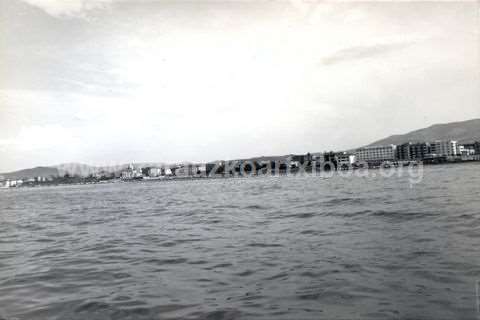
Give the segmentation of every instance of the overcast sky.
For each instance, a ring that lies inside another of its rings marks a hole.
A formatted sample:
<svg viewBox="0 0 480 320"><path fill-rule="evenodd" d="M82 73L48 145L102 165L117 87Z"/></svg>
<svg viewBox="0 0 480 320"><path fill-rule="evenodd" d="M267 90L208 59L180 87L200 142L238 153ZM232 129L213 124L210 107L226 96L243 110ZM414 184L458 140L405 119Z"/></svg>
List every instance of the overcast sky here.
<svg viewBox="0 0 480 320"><path fill-rule="evenodd" d="M0 172L36 166L73 162L102 165L136 162L165 162L198 161L346 149L363 145L392 134L403 133L433 124L480 117L479 2L364 2L266 1L227 1L193 2L86 0L0 0Z"/></svg>

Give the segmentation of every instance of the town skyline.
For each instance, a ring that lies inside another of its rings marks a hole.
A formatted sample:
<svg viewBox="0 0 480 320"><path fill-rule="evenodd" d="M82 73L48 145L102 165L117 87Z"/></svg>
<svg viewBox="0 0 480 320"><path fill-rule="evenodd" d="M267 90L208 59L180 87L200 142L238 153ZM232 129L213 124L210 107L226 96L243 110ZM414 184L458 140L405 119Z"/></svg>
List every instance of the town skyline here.
<svg viewBox="0 0 480 320"><path fill-rule="evenodd" d="M399 3L329 3L292 1L199 3L98 1L74 0L65 1L3 0L0 4L0 27L5 35L0 52L1 81L0 88L0 171L5 172L42 165L76 162L100 165L158 160L169 164L184 161L196 162L323 150L356 148L391 134L403 133L429 125L480 117L478 88L480 83L478 2L446 3L417 2Z"/></svg>
<svg viewBox="0 0 480 320"><path fill-rule="evenodd" d="M354 148L341 150L335 147L321 151L315 151L311 150L303 152L280 155L272 155L250 156L234 159L218 159L198 162L184 161L173 163L158 161L150 161L142 162L134 161L127 163L110 163L98 166L84 163L74 162L26 168L10 172L0 173L0 179L5 178L1 174L11 175L17 173L29 177L57 175L61 176L65 174L87 176L92 174L121 172L126 168L132 166L136 168L169 168L182 167L188 165L205 165L209 163L228 162L287 162L290 157L306 157L311 159L328 158L342 158L341 162L348 162L352 164L359 161L369 161L375 163L379 161L377 151L386 156L381 161L398 161L425 160L430 154L434 157L426 161L435 163L444 161L448 159L438 159L444 157L459 157L465 161L473 160L469 156L476 155L475 160L480 154L480 119L471 119L465 121L442 124L437 124L400 135L392 135L372 143ZM48 170L50 174L45 174L42 170ZM57 173L50 171L57 169Z"/></svg>

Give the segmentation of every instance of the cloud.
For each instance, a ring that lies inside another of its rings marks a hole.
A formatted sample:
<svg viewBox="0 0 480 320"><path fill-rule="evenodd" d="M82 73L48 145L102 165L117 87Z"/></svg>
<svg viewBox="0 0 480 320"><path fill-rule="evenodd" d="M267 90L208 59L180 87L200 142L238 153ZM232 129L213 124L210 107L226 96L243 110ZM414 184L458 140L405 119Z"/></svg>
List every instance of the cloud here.
<svg viewBox="0 0 480 320"><path fill-rule="evenodd" d="M327 65L331 65L344 62L353 60L369 58L386 54L400 50L410 46L417 42L413 41L408 41L406 42L402 42L384 43L372 45L355 46L339 50L328 56L322 59L322 64Z"/></svg>
<svg viewBox="0 0 480 320"><path fill-rule="evenodd" d="M23 127L20 132L16 137L8 139L0 139L0 148L5 149L10 149L13 151L29 151L43 149L53 150L59 146L74 145L74 142L78 142L72 134L70 130L58 125L46 125L44 126L35 126Z"/></svg>
<svg viewBox="0 0 480 320"><path fill-rule="evenodd" d="M85 18L88 13L95 10L104 9L108 7L114 0L22 0L31 5L39 8L43 10L48 14L55 17L81 17Z"/></svg>

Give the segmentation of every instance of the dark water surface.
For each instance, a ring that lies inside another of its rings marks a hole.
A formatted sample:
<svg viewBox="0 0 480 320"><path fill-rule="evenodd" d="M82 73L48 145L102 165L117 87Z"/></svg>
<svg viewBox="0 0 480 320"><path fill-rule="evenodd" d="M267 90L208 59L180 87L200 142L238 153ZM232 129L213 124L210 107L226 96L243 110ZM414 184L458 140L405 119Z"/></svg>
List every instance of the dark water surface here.
<svg viewBox="0 0 480 320"><path fill-rule="evenodd" d="M318 177L284 177L129 183L6 190L0 190L0 318L17 319L420 319L478 319L476 285L480 277L480 164L425 167L423 182L412 186L406 177L334 177L326 179Z"/></svg>

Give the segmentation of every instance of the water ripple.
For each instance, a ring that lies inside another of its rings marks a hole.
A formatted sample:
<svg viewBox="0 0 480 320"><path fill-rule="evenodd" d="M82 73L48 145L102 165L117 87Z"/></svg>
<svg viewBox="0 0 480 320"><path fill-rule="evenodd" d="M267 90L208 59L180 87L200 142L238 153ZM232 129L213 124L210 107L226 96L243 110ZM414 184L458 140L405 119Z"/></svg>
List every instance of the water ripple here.
<svg viewBox="0 0 480 320"><path fill-rule="evenodd" d="M10 190L0 193L0 319L173 319L429 319L474 319L478 316L475 286L480 277L480 198L480 182L477 165L464 165L441 170L435 167L425 169L425 180L420 184L411 186L406 176L383 179L300 177L233 179L77 186Z"/></svg>

